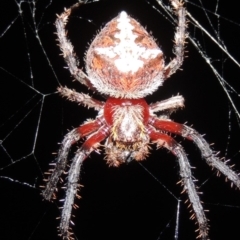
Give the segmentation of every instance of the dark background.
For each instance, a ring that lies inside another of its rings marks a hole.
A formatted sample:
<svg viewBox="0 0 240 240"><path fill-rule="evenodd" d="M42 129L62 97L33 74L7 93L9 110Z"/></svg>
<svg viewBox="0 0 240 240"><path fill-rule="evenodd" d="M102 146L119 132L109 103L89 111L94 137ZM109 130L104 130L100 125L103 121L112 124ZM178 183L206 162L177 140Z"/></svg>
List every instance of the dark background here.
<svg viewBox="0 0 240 240"><path fill-rule="evenodd" d="M17 1L7 0L0 2L0 122L0 196L0 238L5 240L14 239L24 240L57 239L57 229L61 203L57 201L50 203L42 200L39 187L43 182L43 173L49 169L48 164L55 159L52 153L57 151L61 141L68 130L79 125L86 119L96 117L96 112L65 100L55 93L57 86L61 84L85 93L89 91L77 82L73 82L57 47L54 23L57 13L61 13L64 7L68 7L77 1L52 1L40 0L35 3L36 11L34 12L34 2L21 2L22 13L20 15ZM81 190L82 199L76 201L80 209L75 210L74 231L77 239L84 240L96 239L127 240L174 240L178 199L180 200L178 240L194 240L196 227L193 221L189 220L190 214L184 202L188 196L179 193L183 190L176 182L180 181L178 163L174 156L163 149L156 150L154 146L148 160L140 164L135 162L112 169L106 165L102 155L95 153L84 163L81 174L81 184L85 186ZM182 69L165 82L163 87L147 98L148 103L166 99L179 93L185 97L185 108L173 114L172 119L181 123L187 122L201 133L206 133L205 139L210 143L215 142L214 148L236 165L235 169L240 169L239 156L239 122L224 91L209 66L192 44L188 43L186 48L188 52ZM162 14L153 9L152 5L162 11L154 0L108 1L102 1L86 5L75 11L69 21L69 35L83 68L83 57L88 45L101 27L123 10L138 20L153 34L164 53L167 62L174 57L172 52L174 27ZM211 240L231 239L239 239L239 224L240 206L240 192L230 187L230 183L226 183L223 176L218 178L215 171L210 169L201 157L195 145L180 138L176 138L185 148L192 166L196 167L193 172L197 179L205 209L211 210L207 215L209 220ZM215 37L214 30L218 31L228 50L238 61L240 56L239 47L240 37L238 9L227 1L220 0L218 11L220 18L213 14L217 5L217 1L202 1L203 6L199 7L199 1L195 0L187 4L188 11ZM239 68L202 32L189 23L189 34L200 43L204 51L223 78L239 92ZM228 92L239 110L239 98L233 91ZM57 194L59 199L64 198L64 191ZM103 100L101 96L94 94L95 98Z"/></svg>

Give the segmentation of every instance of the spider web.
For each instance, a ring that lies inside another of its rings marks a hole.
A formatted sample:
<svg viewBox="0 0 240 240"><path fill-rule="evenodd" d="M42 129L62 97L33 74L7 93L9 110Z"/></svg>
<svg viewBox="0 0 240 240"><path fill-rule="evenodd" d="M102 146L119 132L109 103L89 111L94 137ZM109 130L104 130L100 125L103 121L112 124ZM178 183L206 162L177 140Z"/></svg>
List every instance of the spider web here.
<svg viewBox="0 0 240 240"><path fill-rule="evenodd" d="M51 203L42 201L39 185L42 185L43 173L49 168L48 164L56 158L51 154L58 150L59 144L68 130L79 125L87 118L94 118L97 113L62 99L56 93L56 88L61 84L87 93L87 88L73 81L68 71L64 69L65 65L56 42L54 22L57 13L61 13L64 7L68 7L77 1L37 0L10 0L1 2L0 41L1 54L0 71L1 82L0 129L0 154L1 220L0 239L58 239L57 230L58 222L55 218L60 215L59 202ZM104 163L102 154L94 153L84 164L81 182L84 186L81 192L82 199L78 201L79 209L74 212L76 216L74 231L77 239L179 239L195 239L196 226L193 221L189 220L190 214L184 203L187 197L176 183L179 179L179 168L175 157L163 150L156 150L153 145L152 153L147 161L140 163L132 162L117 168L110 168ZM189 37L185 62L182 69L165 82L163 87L147 98L148 103L163 100L179 93L185 97L185 107L170 116L175 121L182 123L187 122L201 133L206 133L206 141L215 143L214 149L221 151L221 155L231 159L231 164L236 164L235 169L240 169L239 156L239 100L240 86L238 78L240 72L239 65L240 20L237 8L223 0L196 0L187 2L189 26ZM172 49L175 27L172 17L167 13L169 2L153 0L112 1L102 0L88 3L75 12L69 21L69 35L82 66L84 53L88 44L101 26L117 15L121 10L125 10L151 31L165 54L167 62L173 57ZM216 172L208 167L193 144L181 139L177 138L183 145L188 155L201 191L205 209L211 210L207 215L210 220L210 239L236 239L239 233L237 220L240 213L240 191L230 188L230 184L224 182L224 177L216 178ZM57 194L60 200L64 193ZM96 94L96 98L102 99Z"/></svg>

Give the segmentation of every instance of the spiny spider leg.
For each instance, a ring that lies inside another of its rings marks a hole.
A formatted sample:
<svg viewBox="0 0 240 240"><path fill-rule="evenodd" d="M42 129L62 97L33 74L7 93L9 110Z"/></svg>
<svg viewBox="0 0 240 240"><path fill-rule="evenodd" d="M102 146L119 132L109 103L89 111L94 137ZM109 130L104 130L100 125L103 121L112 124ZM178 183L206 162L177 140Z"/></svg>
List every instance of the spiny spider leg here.
<svg viewBox="0 0 240 240"><path fill-rule="evenodd" d="M174 40L175 44L174 49L175 58L171 60L168 64L164 69L164 71L165 79L176 72L179 69L183 62L184 58L184 53L185 39L187 38L186 33L186 17L185 19L186 12L182 2L177 0L172 0L171 2L173 7L175 10L178 17L177 32L176 30Z"/></svg>
<svg viewBox="0 0 240 240"><path fill-rule="evenodd" d="M59 87L57 90L62 96L67 98L67 99L71 101L78 102L78 103L88 107L93 108L98 111L102 109L104 105L104 102L102 102L91 97L87 94L77 92L66 87Z"/></svg>
<svg viewBox="0 0 240 240"><path fill-rule="evenodd" d="M234 183L237 188L240 189L240 178L238 174L229 167L226 163L222 161L217 157L217 153L214 153L209 146L209 145L206 141L201 135L191 128L187 126L184 125L184 131L186 131L185 136L189 139L191 140L197 145L206 161L210 166L215 168L226 177L233 183Z"/></svg>
<svg viewBox="0 0 240 240"><path fill-rule="evenodd" d="M73 9L78 7L85 3L86 2L80 1L79 2L68 9L65 9L65 10L61 15L57 16L57 19L55 23L56 26L59 45L66 63L67 63L69 70L76 80L85 85L89 88L95 91L96 90L92 85L89 80L88 76L80 69L78 67L78 62L76 58L76 54L75 53L72 45L70 41L67 37L67 33L65 30L65 25L67 24L68 18L71 13Z"/></svg>
<svg viewBox="0 0 240 240"><path fill-rule="evenodd" d="M94 134L88 138L77 152L75 156L72 161L68 176L68 181L67 186L66 197L64 201L64 205L62 210L60 226L60 234L64 240L74 239L72 238L71 237L72 233L70 232L71 228L69 227L71 216L72 208L74 205L74 199L77 193L78 187L79 186L78 182L80 175L82 162L90 155L90 153L99 147L100 142L104 140L109 134L109 129L105 126L103 126Z"/></svg>
<svg viewBox="0 0 240 240"><path fill-rule="evenodd" d="M185 125L173 122L174 121L163 120L155 118L152 118L151 123L152 125L158 129L177 134L188 139L193 141L197 146L201 152L201 153L203 157L210 166L215 168L232 182L236 185L236 187L240 189L240 179L239 175L235 172L228 166L216 156L216 155L211 149L209 145L206 141L198 132L191 128Z"/></svg>
<svg viewBox="0 0 240 240"><path fill-rule="evenodd" d="M42 194L45 199L49 201L53 198L55 199L55 197L54 193L57 189L57 184L59 180L59 179L66 167L67 161L67 157L70 149L73 143L74 143L80 139L80 135L77 129L77 128L69 132L65 137L61 144L61 146L58 153L58 158L57 156L58 161L55 164L55 166L49 179L45 180L48 181Z"/></svg>
<svg viewBox="0 0 240 240"><path fill-rule="evenodd" d="M74 199L76 195L79 199L80 198L77 194L80 185L78 183L79 177L80 179L81 167L82 163L87 157L91 152L91 151L87 152L82 150L83 149L79 149L76 153L75 157L73 158L69 172L68 179L66 195L66 198L65 198L61 216L61 220L59 228L60 235L62 236L63 240L68 240L72 239L71 237L72 233L70 232L71 228L69 227L72 209L73 206L74 208Z"/></svg>
<svg viewBox="0 0 240 240"><path fill-rule="evenodd" d="M66 168L67 162L68 154L72 145L78 141L79 139L92 133L93 132L97 131L102 124L101 120L99 117L97 120L84 124L78 128L74 129L67 134L61 144L60 150L59 150L58 154L57 161L49 179L47 179L47 183L45 188L42 194L45 199L50 201L53 198L55 198L54 193L57 188L56 187L60 177L63 173Z"/></svg>
<svg viewBox="0 0 240 240"><path fill-rule="evenodd" d="M154 131L151 127L147 130L149 130L149 135L151 139L151 140L155 141L158 147L164 147L171 151L177 158L179 163L180 169L180 174L182 178L182 184L184 187L184 192L186 191L188 195L191 204L194 211L194 213L191 217L191 219L197 218L197 220L199 227L198 232L199 230L199 236L197 236L203 240L208 240L208 225L207 223L208 221L205 215L203 207L199 198L191 171L191 167L187 158L186 154L181 146L171 137L165 134L164 134Z"/></svg>
<svg viewBox="0 0 240 240"><path fill-rule="evenodd" d="M175 109L184 107L184 98L180 95L178 95L165 100L150 104L149 106L151 111L154 112L158 112L166 110L174 111Z"/></svg>

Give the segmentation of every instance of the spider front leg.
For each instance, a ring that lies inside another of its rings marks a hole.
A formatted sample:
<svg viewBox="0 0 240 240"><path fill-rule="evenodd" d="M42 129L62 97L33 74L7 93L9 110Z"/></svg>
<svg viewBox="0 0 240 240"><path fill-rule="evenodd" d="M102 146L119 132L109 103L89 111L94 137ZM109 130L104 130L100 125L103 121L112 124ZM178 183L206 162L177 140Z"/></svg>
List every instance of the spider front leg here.
<svg viewBox="0 0 240 240"><path fill-rule="evenodd" d="M203 137L196 131L188 126L173 122L174 121L163 120L155 118L152 118L152 125L158 129L180 135L181 136L193 141L197 146L201 152L201 153L203 157L210 166L215 168L234 184L235 184L238 189L240 189L240 179L239 175L235 172L215 155L218 155L214 153L211 149L209 145Z"/></svg>
<svg viewBox="0 0 240 240"><path fill-rule="evenodd" d="M67 187L66 198L65 198L61 216L61 220L59 228L60 234L63 240L68 240L73 239L75 238L71 238L72 233L68 230L72 230L69 226L71 216L72 208L73 206L74 208L74 199L76 195L79 199L81 197L80 196L76 194L79 186L78 182L80 177L81 169L82 162L84 161L91 152L92 151L84 151L80 148L76 153L75 157L73 158L69 172Z"/></svg>
<svg viewBox="0 0 240 240"><path fill-rule="evenodd" d="M221 173L228 179L230 180L232 184L236 184L235 185L239 190L240 188L240 179L239 175L235 172L225 163L218 158L216 153L213 152L209 146L209 145L203 137L193 129L189 127L184 125L184 129L183 134L190 140L191 140L197 145L206 161L209 165L210 166L215 168Z"/></svg>
<svg viewBox="0 0 240 240"><path fill-rule="evenodd" d="M191 219L192 219L196 218L199 226L199 234L198 238L200 238L203 240L208 240L208 225L207 223L208 221L205 215L203 207L199 198L191 171L191 167L189 163L188 159L183 149L174 139L167 135L153 130L152 128L149 128L149 135L152 141L156 143L158 147L164 147L172 152L177 158L179 163L180 169L180 174L182 178L182 184L184 187L184 192L187 192L190 202L194 211L194 214L192 214Z"/></svg>
<svg viewBox="0 0 240 240"><path fill-rule="evenodd" d="M102 124L101 120L100 118L96 120L85 124L84 124L78 128L74 129L67 134L61 144L61 146L58 153L57 160L56 165L55 163L55 168L48 173L46 174L51 174L50 178L46 179L47 183L45 188L42 194L44 198L45 199L49 201L53 198L55 198L54 193L56 191L57 187L56 187L59 180L59 179L63 173L66 168L67 162L68 154L72 145L78 141L81 138L88 135L93 132L98 130L98 129Z"/></svg>
<svg viewBox="0 0 240 240"><path fill-rule="evenodd" d="M68 176L68 181L67 186L66 197L64 201L64 205L62 210L60 226L59 228L60 234L64 240L69 240L74 239L71 237L72 233L70 232L71 228L69 226L71 217L72 207L74 207L74 199L76 195L78 188L79 184L78 183L80 175L82 162L89 156L92 151L96 150L99 146L100 142L104 140L109 134L109 129L105 126L103 126L94 134L88 138L78 151L77 151L75 156L72 161Z"/></svg>

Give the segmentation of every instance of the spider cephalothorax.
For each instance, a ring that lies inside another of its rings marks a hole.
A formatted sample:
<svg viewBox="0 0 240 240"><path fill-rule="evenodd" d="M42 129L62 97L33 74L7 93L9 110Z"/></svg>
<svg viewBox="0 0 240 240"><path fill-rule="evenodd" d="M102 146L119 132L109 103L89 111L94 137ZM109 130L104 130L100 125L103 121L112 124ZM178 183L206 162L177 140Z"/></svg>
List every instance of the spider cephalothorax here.
<svg viewBox="0 0 240 240"><path fill-rule="evenodd" d="M105 144L106 156L107 161L110 165L117 166L126 160L130 157L136 160L143 160L148 153L148 149L149 137L148 132L147 125L149 121L149 107L144 99L119 99L110 97L107 101L104 107L104 117L108 126L112 126L109 129L110 132L108 140Z"/></svg>
<svg viewBox="0 0 240 240"><path fill-rule="evenodd" d="M98 111L97 119L87 121L79 127L72 130L65 136L58 154L57 161L43 193L44 198L48 200L55 197L55 191L60 177L67 167L68 154L72 145L86 137L86 140L77 151L69 169L66 196L62 212L59 230L63 239L73 239L69 227L74 199L79 187L78 183L82 162L89 156L92 151L96 151L103 146L108 164L114 166L118 166L122 163L134 160L140 161L146 158L149 153L149 143L155 143L158 148L163 147L172 152L178 159L182 179L180 182L188 196L194 213L190 218L195 219L198 225L199 239L208 240L208 222L196 189L191 171L191 167L183 148L170 135L171 133L179 135L192 141L197 145L201 152L202 156L210 166L215 168L229 179L235 185L240 189L240 179L236 173L217 157L203 137L190 127L171 121L164 112L167 111L171 112L183 106L184 99L180 96L172 97L166 100L154 103L149 105L143 98L153 92L172 74L183 64L184 46L186 36L185 9L181 1L177 0L170 0L178 19L178 24L174 40L175 44L174 48L175 58L165 65L162 52L153 39L141 25L124 11L106 25L95 38L89 48L86 55L86 65L87 75L80 69L71 44L67 37L65 26L72 10L84 3L80 2L63 12L56 20L57 35L64 58L74 78L91 89L107 96L106 102L99 101L86 94L79 93L66 87L59 87L58 90L61 95L67 97L70 101L74 101L93 108ZM153 113L160 112L159 118Z"/></svg>

